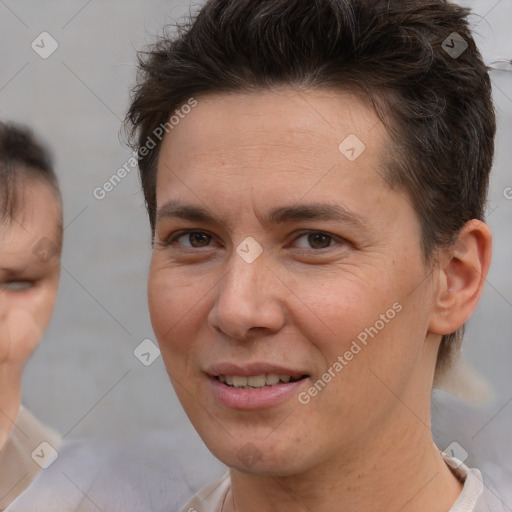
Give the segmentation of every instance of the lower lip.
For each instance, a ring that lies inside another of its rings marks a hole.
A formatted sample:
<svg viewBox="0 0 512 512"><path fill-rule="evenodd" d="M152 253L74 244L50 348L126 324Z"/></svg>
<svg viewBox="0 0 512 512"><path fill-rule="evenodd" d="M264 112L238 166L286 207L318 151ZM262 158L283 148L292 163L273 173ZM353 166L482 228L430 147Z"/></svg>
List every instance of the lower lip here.
<svg viewBox="0 0 512 512"><path fill-rule="evenodd" d="M268 408L278 404L293 396L297 396L301 387L305 385L306 378L298 381L287 383L283 383L258 389L250 390L231 387L224 384L213 377L208 378L214 394L218 401L227 407L235 409L246 410L250 410Z"/></svg>

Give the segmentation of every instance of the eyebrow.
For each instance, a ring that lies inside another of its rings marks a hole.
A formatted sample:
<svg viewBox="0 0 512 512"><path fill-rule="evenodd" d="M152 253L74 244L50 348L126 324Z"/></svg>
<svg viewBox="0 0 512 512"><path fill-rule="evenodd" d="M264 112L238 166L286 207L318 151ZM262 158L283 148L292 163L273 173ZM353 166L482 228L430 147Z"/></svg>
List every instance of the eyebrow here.
<svg viewBox="0 0 512 512"><path fill-rule="evenodd" d="M5 277L9 279L23 274L28 267L28 265L24 265L26 266L14 267L16 266L8 267L0 267L0 271L4 276Z"/></svg>
<svg viewBox="0 0 512 512"><path fill-rule="evenodd" d="M263 219L265 223L272 225L276 225L288 222L294 222L312 220L318 220L342 222L353 225L360 229L368 229L368 221L362 216L338 204L322 203L308 203L302 204L286 205L272 209ZM187 204L182 203L176 200L170 200L157 209L157 220L176 217L194 222L201 222L213 224L226 224L223 220L206 209L195 205Z"/></svg>

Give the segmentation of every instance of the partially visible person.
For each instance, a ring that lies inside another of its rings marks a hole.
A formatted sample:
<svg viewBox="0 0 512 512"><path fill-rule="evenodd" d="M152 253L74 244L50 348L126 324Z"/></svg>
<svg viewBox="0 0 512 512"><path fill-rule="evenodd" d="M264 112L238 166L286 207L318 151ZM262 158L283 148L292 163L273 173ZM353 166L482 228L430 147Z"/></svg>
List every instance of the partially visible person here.
<svg viewBox="0 0 512 512"><path fill-rule="evenodd" d="M26 128L8 123L0 123L0 511L4 509L27 488L39 471L55 457L61 438L55 430L43 424L21 405L21 381L24 366L36 347L50 321L58 290L62 241L62 208L60 191L49 152Z"/></svg>
<svg viewBox="0 0 512 512"><path fill-rule="evenodd" d="M164 512L170 506L176 509L194 489L205 484L207 480L203 466L188 471L180 464L190 453L182 453L189 444L157 431L147 431L141 436L126 435L123 431L114 439L101 437L61 439L60 434L38 421L21 403L21 380L24 366L38 344L51 318L58 290L63 232L62 200L49 152L25 127L0 122L0 479L0 512L84 512L88 511L117 512Z"/></svg>

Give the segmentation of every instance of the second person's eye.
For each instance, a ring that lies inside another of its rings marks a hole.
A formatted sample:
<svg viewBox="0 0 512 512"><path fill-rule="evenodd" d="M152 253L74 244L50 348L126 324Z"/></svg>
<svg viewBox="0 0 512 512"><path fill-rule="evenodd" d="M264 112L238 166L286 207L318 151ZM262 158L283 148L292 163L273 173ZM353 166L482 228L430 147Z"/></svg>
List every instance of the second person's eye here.
<svg viewBox="0 0 512 512"><path fill-rule="evenodd" d="M1 284L1 288L5 290L12 291L25 291L31 289L34 285L33 281L23 280L13 280L11 281L7 281Z"/></svg>

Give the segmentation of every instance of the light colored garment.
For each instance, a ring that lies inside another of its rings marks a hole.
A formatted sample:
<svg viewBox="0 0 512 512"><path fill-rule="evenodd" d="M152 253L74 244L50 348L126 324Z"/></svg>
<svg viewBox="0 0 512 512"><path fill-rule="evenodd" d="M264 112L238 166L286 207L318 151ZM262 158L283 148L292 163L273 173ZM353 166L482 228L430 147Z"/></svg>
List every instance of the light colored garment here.
<svg viewBox="0 0 512 512"><path fill-rule="evenodd" d="M65 439L59 449L59 457L49 468L40 472L30 486L7 508L6 512L176 512L195 490L204 486L211 479L221 475L226 470L206 449L191 429L189 433L183 435L178 431L156 430L145 430L139 433L120 433L116 438L106 437ZM200 450L191 449L197 445Z"/></svg>
<svg viewBox="0 0 512 512"><path fill-rule="evenodd" d="M454 457L450 457L443 453L443 458L457 478L464 483L463 490L449 512L509 512L511 504L506 502L495 485L484 485L481 472L477 469L470 468ZM230 480L228 472L221 479L205 488L193 497L182 510L182 512L221 512L223 504L230 488Z"/></svg>
<svg viewBox="0 0 512 512"><path fill-rule="evenodd" d="M203 489L192 498L182 510L182 512L221 512L224 501L230 488L230 482L229 471L222 478L206 487Z"/></svg>
<svg viewBox="0 0 512 512"><path fill-rule="evenodd" d="M18 416L6 444L0 453L0 511L4 510L12 501L26 489L40 471L55 455L61 441L60 435L53 429L43 424L25 408L21 406Z"/></svg>

